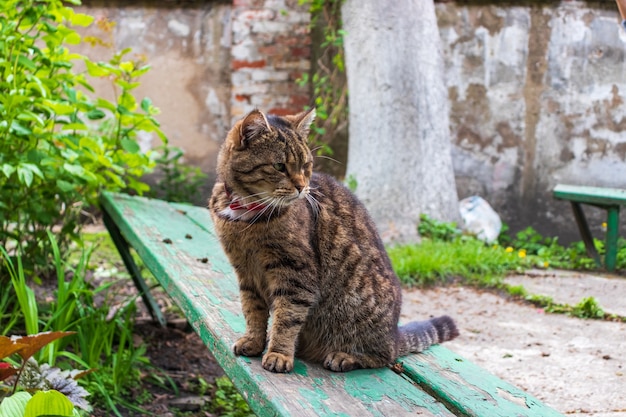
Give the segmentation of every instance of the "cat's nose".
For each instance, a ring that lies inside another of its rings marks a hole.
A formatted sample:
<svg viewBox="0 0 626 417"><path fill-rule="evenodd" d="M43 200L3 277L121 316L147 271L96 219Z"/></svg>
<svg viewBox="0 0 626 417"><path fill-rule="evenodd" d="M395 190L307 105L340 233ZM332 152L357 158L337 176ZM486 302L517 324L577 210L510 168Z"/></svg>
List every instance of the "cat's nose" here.
<svg viewBox="0 0 626 417"><path fill-rule="evenodd" d="M302 184L298 184L294 185L298 192L299 193L301 193L304 188L304 185Z"/></svg>

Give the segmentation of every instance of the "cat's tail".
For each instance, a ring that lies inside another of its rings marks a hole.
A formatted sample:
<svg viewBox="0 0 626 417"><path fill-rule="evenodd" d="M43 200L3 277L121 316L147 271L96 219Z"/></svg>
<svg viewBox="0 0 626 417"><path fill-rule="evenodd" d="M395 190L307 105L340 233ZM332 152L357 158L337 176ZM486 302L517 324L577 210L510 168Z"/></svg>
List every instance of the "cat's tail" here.
<svg viewBox="0 0 626 417"><path fill-rule="evenodd" d="M407 354L420 352L428 348L429 346L451 340L458 336L459 332L454 321L448 316L445 315L424 321L415 322L411 322L398 328L398 356L402 356Z"/></svg>

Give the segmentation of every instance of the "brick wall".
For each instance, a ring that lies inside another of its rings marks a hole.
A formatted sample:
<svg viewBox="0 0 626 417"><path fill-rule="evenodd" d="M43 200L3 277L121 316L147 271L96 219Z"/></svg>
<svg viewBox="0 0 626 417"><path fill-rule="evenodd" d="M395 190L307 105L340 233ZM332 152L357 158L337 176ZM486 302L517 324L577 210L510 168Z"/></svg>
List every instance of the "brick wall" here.
<svg viewBox="0 0 626 417"><path fill-rule="evenodd" d="M297 85L296 80L310 68L310 53L309 14L306 7L298 6L296 1L282 0L234 0L232 12L231 79L231 120L237 120L254 108L277 114L289 114L300 111L310 100L307 89Z"/></svg>

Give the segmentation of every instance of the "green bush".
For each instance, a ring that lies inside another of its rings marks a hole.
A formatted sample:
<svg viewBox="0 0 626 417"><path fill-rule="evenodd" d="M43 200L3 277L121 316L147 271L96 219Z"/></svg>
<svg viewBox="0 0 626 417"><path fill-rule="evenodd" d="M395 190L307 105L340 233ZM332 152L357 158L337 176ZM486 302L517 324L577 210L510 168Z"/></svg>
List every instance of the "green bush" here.
<svg viewBox="0 0 626 417"><path fill-rule="evenodd" d="M71 336L44 344L34 357L39 364L56 365L63 369L74 368L96 370L85 375L80 382L92 394L91 401L121 417L120 407L142 413L142 409L131 402L129 392L140 383L142 372L149 368L151 374L156 373L145 354L145 345L136 345L133 334L136 312L136 295L121 296L110 289L116 282L109 282L94 288L87 278L90 261L94 248L81 250L74 267L62 260L54 237L50 234L48 238L53 252L52 263L55 267L57 287L50 289L54 292L38 299L27 282L20 255L12 260L4 249L0 246L0 266L5 266L11 277L9 286L2 286L3 296L12 301L0 301L0 336L12 333L34 335L42 331L49 335L58 332L73 332ZM0 384L0 399L2 396L2 388Z"/></svg>
<svg viewBox="0 0 626 417"><path fill-rule="evenodd" d="M149 154L141 152L136 138L138 131L153 132L165 141L157 122L153 117L158 111L147 98L138 103L132 92L139 84L136 80L150 68L124 58L130 51L124 50L105 63L97 63L70 51L67 45L76 45L82 41L80 35L69 26L89 26L94 17L74 12L60 0L4 0L0 20L0 245L8 248L20 246L25 260L32 264L24 267L40 269L46 266L50 248L46 232L58 224L57 240L63 254L80 229L79 217L84 208L96 202L97 194L103 190L131 190L141 194L149 188L139 179L155 165ZM97 97L86 76L110 78L116 91L116 101L111 101ZM84 64L87 72L79 72L74 68L77 62ZM76 0L71 0L71 4L81 4Z"/></svg>

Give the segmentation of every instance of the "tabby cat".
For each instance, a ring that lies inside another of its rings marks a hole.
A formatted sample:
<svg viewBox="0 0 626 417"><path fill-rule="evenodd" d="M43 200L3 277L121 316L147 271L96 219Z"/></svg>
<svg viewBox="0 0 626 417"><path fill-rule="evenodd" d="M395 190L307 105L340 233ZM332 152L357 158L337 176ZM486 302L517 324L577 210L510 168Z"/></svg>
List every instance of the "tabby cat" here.
<svg viewBox="0 0 626 417"><path fill-rule="evenodd" d="M315 115L313 111L282 117L264 114L256 109L234 125L220 150L217 171L218 177L208 204L220 241L237 274L246 332L233 346L235 355L260 356L268 348L262 359L262 367L272 372L290 372L293 368L294 356L321 364L332 371L348 371L358 368L378 368L391 363L399 356L421 351L433 344L450 340L459 334L453 320L445 316L398 326L401 303L401 288L374 224L363 206L349 190L329 176L313 172L313 156L307 145L308 132ZM268 339L268 320L271 313L273 317Z"/></svg>

